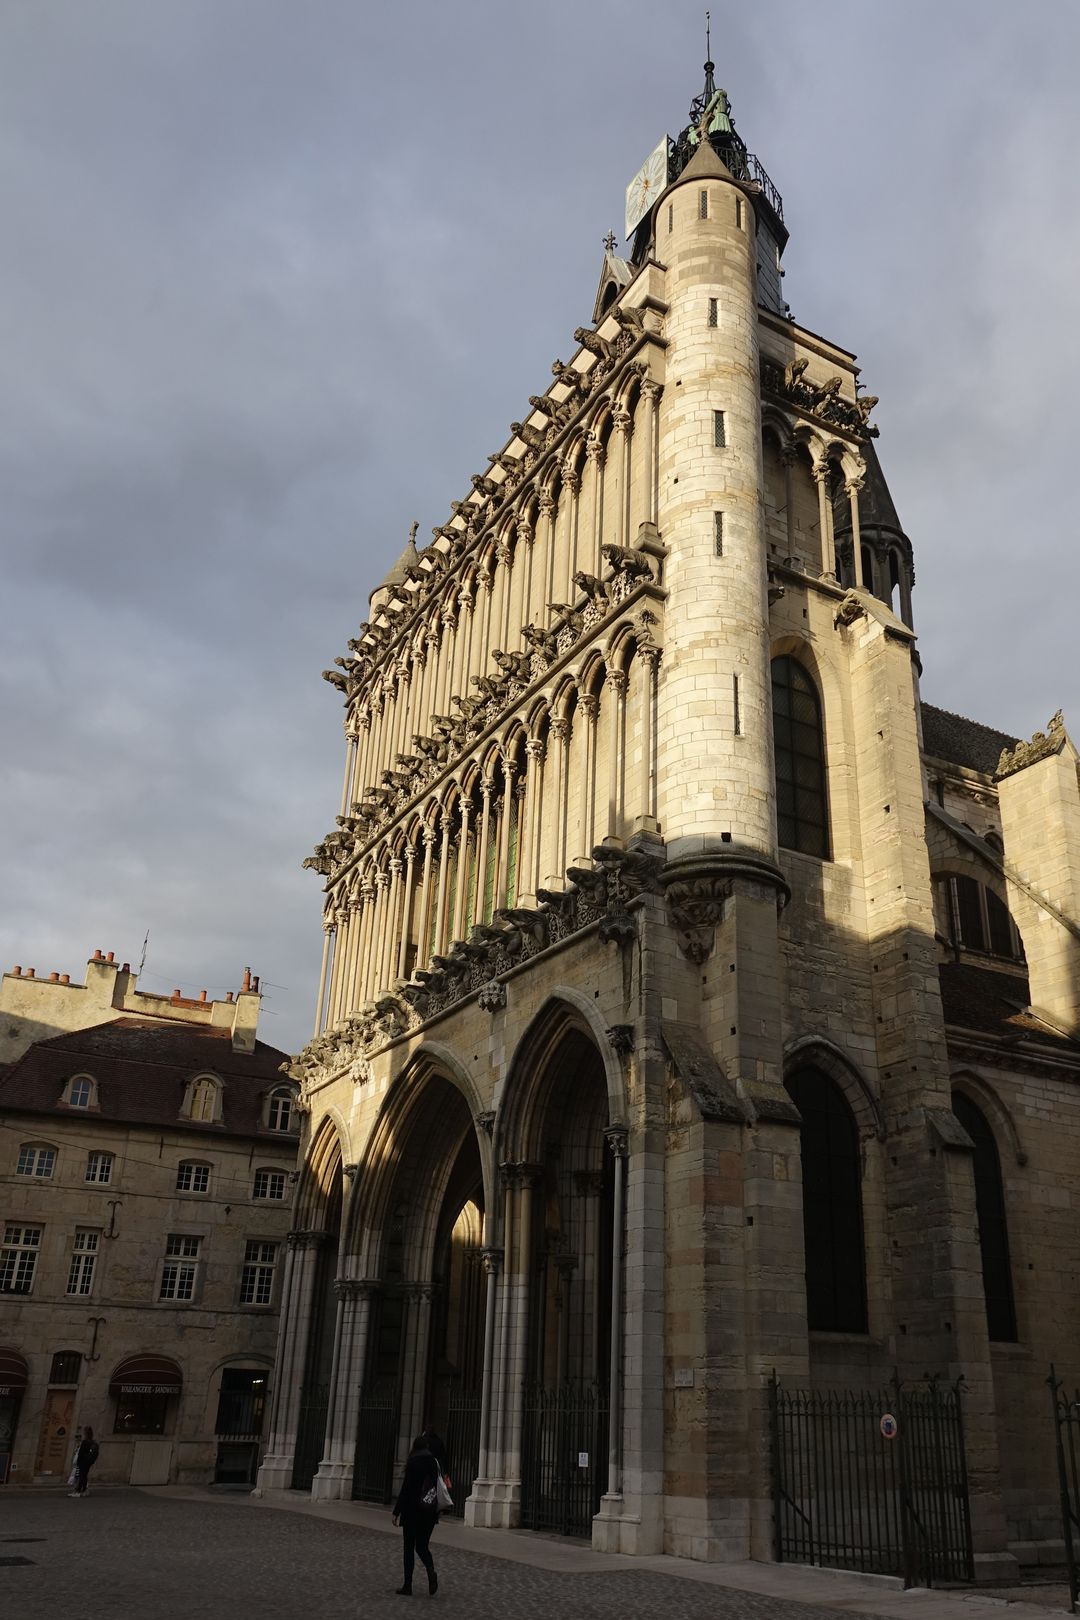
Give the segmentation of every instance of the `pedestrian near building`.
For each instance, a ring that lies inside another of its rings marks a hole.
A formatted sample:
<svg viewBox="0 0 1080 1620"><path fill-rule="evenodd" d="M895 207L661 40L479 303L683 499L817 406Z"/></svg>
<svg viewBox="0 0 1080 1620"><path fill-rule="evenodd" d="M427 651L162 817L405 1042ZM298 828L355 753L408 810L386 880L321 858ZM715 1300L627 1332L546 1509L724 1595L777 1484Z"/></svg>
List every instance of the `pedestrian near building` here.
<svg viewBox="0 0 1080 1620"><path fill-rule="evenodd" d="M426 1425L421 1436L427 1448L434 1457L440 1474L445 1477L449 1475L449 1458L445 1442L431 1425Z"/></svg>
<svg viewBox="0 0 1080 1620"><path fill-rule="evenodd" d="M69 1493L72 1497L81 1498L87 1494L89 1472L98 1458L99 1448L90 1425L86 1425L83 1432L83 1437L76 1453L74 1464L75 1488Z"/></svg>
<svg viewBox="0 0 1080 1620"><path fill-rule="evenodd" d="M393 1524L402 1526L404 1583L397 1591L397 1595L411 1595L415 1558L419 1557L427 1572L429 1593L434 1596L438 1587L438 1580L429 1546L430 1537L438 1521L437 1489L440 1467L428 1445L426 1435L420 1435L414 1439L405 1470L404 1479L393 1510Z"/></svg>

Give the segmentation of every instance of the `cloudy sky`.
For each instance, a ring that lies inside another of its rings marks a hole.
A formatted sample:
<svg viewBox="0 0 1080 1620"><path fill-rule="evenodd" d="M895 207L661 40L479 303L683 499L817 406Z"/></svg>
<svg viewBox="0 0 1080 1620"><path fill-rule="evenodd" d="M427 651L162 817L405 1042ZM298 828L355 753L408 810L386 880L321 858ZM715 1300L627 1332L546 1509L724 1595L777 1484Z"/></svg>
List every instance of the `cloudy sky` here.
<svg viewBox="0 0 1080 1620"><path fill-rule="evenodd" d="M703 7L643 0L411 0L4 0L0 7L0 603L1 962L77 974L95 946L137 962L147 928L146 988L224 993L249 963L268 989L260 1034L289 1049L309 1038L321 942L319 881L299 863L334 821L343 755L340 700L319 677L365 615L367 596L418 519L424 537L495 451L591 310L606 230L620 227L624 184L665 131L678 132L703 75ZM713 53L742 133L781 189L791 234L785 288L797 320L859 353L867 390L879 394L880 456L917 558L916 614L929 700L1026 736L1061 704L1078 731L1075 385L1080 369L1077 317L1080 10L1056 1L760 0L753 7L714 7Z"/></svg>

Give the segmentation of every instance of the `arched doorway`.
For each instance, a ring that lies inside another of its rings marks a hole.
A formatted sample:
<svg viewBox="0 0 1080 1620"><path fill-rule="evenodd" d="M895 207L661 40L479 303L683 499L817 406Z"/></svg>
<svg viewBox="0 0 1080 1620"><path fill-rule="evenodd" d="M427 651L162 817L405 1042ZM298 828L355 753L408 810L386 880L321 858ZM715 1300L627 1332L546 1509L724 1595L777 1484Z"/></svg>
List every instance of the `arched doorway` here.
<svg viewBox="0 0 1080 1620"><path fill-rule="evenodd" d="M587 1537L607 1483L611 1351L615 1162L607 1147L609 1104L604 1064L594 1041L579 1028L564 1024L547 1043L537 1042L540 1054L522 1091L517 1136L524 1158L503 1168L519 1183L516 1239L526 1302L521 1353L510 1346L509 1365L522 1367L520 1453L522 1526L538 1530ZM512 1427L510 1402L504 1419Z"/></svg>
<svg viewBox="0 0 1080 1620"><path fill-rule="evenodd" d="M375 1501L389 1500L414 1435L429 1426L447 1441L458 1512L477 1472L483 1344L483 1303L481 1253L485 1204L483 1169L473 1115L459 1088L434 1071L421 1081L409 1080L388 1107L383 1129L374 1135L368 1186L356 1229L365 1231L365 1269L371 1282L353 1481L353 1497Z"/></svg>

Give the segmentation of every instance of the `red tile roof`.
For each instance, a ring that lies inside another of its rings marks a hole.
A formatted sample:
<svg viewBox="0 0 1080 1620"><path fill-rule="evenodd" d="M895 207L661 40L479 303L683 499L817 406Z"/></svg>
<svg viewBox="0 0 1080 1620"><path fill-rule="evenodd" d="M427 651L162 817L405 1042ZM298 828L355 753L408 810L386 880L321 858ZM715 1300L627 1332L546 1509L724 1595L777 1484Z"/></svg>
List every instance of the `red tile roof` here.
<svg viewBox="0 0 1080 1620"><path fill-rule="evenodd" d="M126 1017L36 1043L5 1073L0 1073L0 1110L161 1126L177 1126L211 1135L232 1134L277 1136L261 1128L265 1094L273 1085L289 1083L279 1071L288 1054L257 1040L252 1054L233 1051L230 1029ZM223 1081L222 1122L211 1124L180 1118L187 1082L198 1073L210 1073ZM97 1107L76 1111L59 1101L65 1081L77 1074L90 1074L97 1083Z"/></svg>

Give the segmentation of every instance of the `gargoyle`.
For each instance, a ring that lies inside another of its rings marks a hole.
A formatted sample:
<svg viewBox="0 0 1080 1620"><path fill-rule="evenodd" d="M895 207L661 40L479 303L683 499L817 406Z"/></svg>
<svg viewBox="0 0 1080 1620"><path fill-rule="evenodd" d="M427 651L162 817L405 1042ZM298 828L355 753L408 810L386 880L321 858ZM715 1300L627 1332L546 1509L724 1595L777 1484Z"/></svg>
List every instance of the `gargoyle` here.
<svg viewBox="0 0 1080 1620"><path fill-rule="evenodd" d="M568 387L575 393L585 389L586 385L585 375L570 365L565 364L558 358L552 363L551 370L554 377Z"/></svg>
<svg viewBox="0 0 1080 1620"><path fill-rule="evenodd" d="M502 492L502 485L488 476L478 474L471 477L470 482L475 490L482 495L493 498L499 496Z"/></svg>
<svg viewBox="0 0 1080 1620"><path fill-rule="evenodd" d="M549 920L546 914L538 910L508 907L496 909L495 916L509 924L523 934L533 939L539 948L543 948L548 942L549 930Z"/></svg>
<svg viewBox="0 0 1080 1620"><path fill-rule="evenodd" d="M639 551L623 547L613 543L604 543L601 548L603 557L615 573L624 573L632 577L653 579L652 569L647 557Z"/></svg>
<svg viewBox="0 0 1080 1620"><path fill-rule="evenodd" d="M578 570L573 577L573 582L592 602L606 606L609 600L607 588L602 580L583 571Z"/></svg>
<svg viewBox="0 0 1080 1620"><path fill-rule="evenodd" d="M608 340L601 337L598 332L582 327L575 329L574 336L575 341L588 351L605 360L612 358L614 351L614 345Z"/></svg>
<svg viewBox="0 0 1080 1620"><path fill-rule="evenodd" d="M322 671L322 678L333 686L343 694L347 692L349 684L344 675L338 669L331 669Z"/></svg>
<svg viewBox="0 0 1080 1620"><path fill-rule="evenodd" d="M549 610L559 623L564 624L576 634L580 634L584 624L584 617L583 612L566 603L552 603Z"/></svg>
<svg viewBox="0 0 1080 1620"><path fill-rule="evenodd" d="M810 385L812 392L811 408L815 411L820 411L823 406L835 399L843 385L843 378L839 375L834 375L819 385Z"/></svg>
<svg viewBox="0 0 1080 1620"><path fill-rule="evenodd" d="M505 676L510 680L527 681L531 678L531 654L516 652L510 653L497 649L493 653L493 657L496 663Z"/></svg>
<svg viewBox="0 0 1080 1620"><path fill-rule="evenodd" d="M514 422L510 425L512 433L528 447L538 450L545 448L547 441L547 433L529 425L518 422Z"/></svg>
<svg viewBox="0 0 1080 1620"><path fill-rule="evenodd" d="M507 683L505 679L473 675L470 682L482 695L485 702L490 701L501 703L505 701L508 695Z"/></svg>
<svg viewBox="0 0 1080 1620"><path fill-rule="evenodd" d="M608 881L606 875L582 868L567 869L567 879L575 885L591 904L600 905L606 902L608 895Z"/></svg>
<svg viewBox="0 0 1080 1620"><path fill-rule="evenodd" d="M856 399L854 403L854 408L862 425L866 424L873 409L879 402L879 396L863 395Z"/></svg>
<svg viewBox="0 0 1080 1620"><path fill-rule="evenodd" d="M451 698L452 704L458 707L467 722L474 720L480 715L486 706L486 701L482 699L462 697L456 695Z"/></svg>
<svg viewBox="0 0 1080 1620"><path fill-rule="evenodd" d="M629 331L636 334L646 330L644 322L645 312L644 307L626 307L615 305L608 311L625 331Z"/></svg>
<svg viewBox="0 0 1080 1620"><path fill-rule="evenodd" d="M537 894L538 901L564 920L571 920L576 906L577 896L576 891L549 891L545 889L538 889Z"/></svg>
<svg viewBox="0 0 1080 1620"><path fill-rule="evenodd" d="M787 390L791 390L800 384L809 363L808 358L799 358L788 363L784 371L784 385Z"/></svg>

